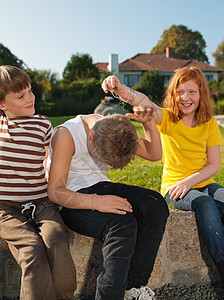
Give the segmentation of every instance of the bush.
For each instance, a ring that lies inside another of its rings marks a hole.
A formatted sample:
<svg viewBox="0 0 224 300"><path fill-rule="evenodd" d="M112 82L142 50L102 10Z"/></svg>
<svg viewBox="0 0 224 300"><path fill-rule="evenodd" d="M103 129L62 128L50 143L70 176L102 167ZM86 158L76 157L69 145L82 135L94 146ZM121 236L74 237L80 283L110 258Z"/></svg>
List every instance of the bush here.
<svg viewBox="0 0 224 300"><path fill-rule="evenodd" d="M54 98L48 100L44 102L40 101L36 103L36 112L42 114L50 116L55 116L84 114L88 114L93 113L94 109L100 102L101 98L103 98L105 94L101 88L100 82L93 78L93 79L82 81L75 81L67 85L61 83L60 87L58 87L58 93L56 93L57 89L53 92Z"/></svg>

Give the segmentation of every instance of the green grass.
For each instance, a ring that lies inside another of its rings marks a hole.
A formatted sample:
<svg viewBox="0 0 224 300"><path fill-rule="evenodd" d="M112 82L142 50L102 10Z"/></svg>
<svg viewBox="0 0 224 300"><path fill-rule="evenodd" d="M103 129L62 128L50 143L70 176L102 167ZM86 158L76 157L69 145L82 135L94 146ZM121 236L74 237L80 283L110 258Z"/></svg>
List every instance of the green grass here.
<svg viewBox="0 0 224 300"><path fill-rule="evenodd" d="M74 116L60 116L58 117L50 117L51 122L54 128L55 127L63 123L69 119L76 117Z"/></svg>
<svg viewBox="0 0 224 300"><path fill-rule="evenodd" d="M162 161L154 162L150 162L139 157L136 157L125 169L121 170L115 170L111 169L107 174L110 179L115 182L121 182L126 184L135 185L152 189L160 192L161 179L162 171ZM221 165L220 170L218 174L213 177L219 184L224 185L224 145L221 145ZM50 117L53 127L54 127L75 116L64 116L62 117ZM144 133L142 127L138 122L132 121L136 128L137 132L139 136L144 137ZM221 132L224 137L224 128L220 127Z"/></svg>

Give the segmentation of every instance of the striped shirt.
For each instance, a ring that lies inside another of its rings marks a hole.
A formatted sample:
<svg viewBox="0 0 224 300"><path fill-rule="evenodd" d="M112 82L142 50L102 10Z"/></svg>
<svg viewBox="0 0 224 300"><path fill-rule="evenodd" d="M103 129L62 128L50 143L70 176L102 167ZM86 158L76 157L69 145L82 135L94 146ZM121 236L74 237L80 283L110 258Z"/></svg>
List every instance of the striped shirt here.
<svg viewBox="0 0 224 300"><path fill-rule="evenodd" d="M34 115L33 116L8 119L4 116L0 116L0 186L0 200L19 201L29 201L39 199L47 196L47 182L45 178L45 171L43 166L43 162L45 158L45 146L48 146L52 130L52 126L50 121L46 116Z"/></svg>

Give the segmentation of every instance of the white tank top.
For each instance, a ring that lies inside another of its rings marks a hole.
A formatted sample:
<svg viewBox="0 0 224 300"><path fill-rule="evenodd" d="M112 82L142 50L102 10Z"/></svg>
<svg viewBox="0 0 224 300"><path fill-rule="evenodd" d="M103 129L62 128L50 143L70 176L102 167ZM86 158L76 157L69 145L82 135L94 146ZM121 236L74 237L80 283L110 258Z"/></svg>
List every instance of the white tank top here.
<svg viewBox="0 0 224 300"><path fill-rule="evenodd" d="M67 121L61 125L57 126L54 130L52 135L53 136L59 127L64 127L68 129L73 139L75 146L75 153L72 158L69 171L66 188L73 191L78 191L79 189L88 187L93 185L101 181L111 181L106 175L107 171L109 171L109 166L106 164L96 160L91 156L88 150L87 145L87 137L82 120L83 115L79 115L74 118ZM49 155L47 165L47 177L48 177L51 160L52 154L52 149L50 143L49 151Z"/></svg>

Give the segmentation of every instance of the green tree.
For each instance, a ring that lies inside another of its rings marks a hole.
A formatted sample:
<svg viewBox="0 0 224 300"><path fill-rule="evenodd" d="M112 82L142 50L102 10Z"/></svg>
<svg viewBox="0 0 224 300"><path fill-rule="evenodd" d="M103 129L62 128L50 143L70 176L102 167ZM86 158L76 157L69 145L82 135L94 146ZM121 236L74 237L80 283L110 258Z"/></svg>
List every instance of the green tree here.
<svg viewBox="0 0 224 300"><path fill-rule="evenodd" d="M93 63L92 57L88 54L81 54L77 53L76 55L72 55L70 60L67 64L63 72L63 79L65 83L70 83L74 81L81 80L89 79L92 78L99 79L100 77L99 71Z"/></svg>
<svg viewBox="0 0 224 300"><path fill-rule="evenodd" d="M158 41L156 46L151 50L151 53L156 53L161 54L165 53L167 47L173 48L173 57L183 59L192 59L207 63L209 62L208 58L205 53L206 43L202 35L197 31L193 31L189 29L183 25L172 25L169 29L165 30L161 36L160 40Z"/></svg>
<svg viewBox="0 0 224 300"><path fill-rule="evenodd" d="M13 54L12 54L10 50L1 43L0 44L0 65L12 65L18 67L22 69L25 69L27 67L23 61L18 58Z"/></svg>
<svg viewBox="0 0 224 300"><path fill-rule="evenodd" d="M220 43L217 48L215 52L213 53L212 54L212 55L215 59L215 64L216 66L224 69L224 41Z"/></svg>
<svg viewBox="0 0 224 300"><path fill-rule="evenodd" d="M32 86L34 90L34 94L36 91L36 96L41 99L49 99L55 86L57 85L59 81L57 73L51 73L51 71L49 70L41 70L33 69L35 70L27 69L26 71L29 75L31 79L32 83Z"/></svg>
<svg viewBox="0 0 224 300"><path fill-rule="evenodd" d="M144 72L141 80L141 86L138 90L147 95L150 99L158 104L161 104L164 94L165 90L163 78L160 75L159 77L159 73L157 70L153 69L154 70L151 70Z"/></svg>

